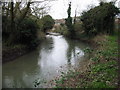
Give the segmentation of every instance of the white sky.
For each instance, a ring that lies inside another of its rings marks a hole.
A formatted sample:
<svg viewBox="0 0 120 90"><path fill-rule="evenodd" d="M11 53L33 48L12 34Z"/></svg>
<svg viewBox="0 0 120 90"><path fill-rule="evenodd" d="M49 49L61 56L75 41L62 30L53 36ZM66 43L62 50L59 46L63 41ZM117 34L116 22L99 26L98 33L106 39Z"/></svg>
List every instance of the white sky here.
<svg viewBox="0 0 120 90"><path fill-rule="evenodd" d="M72 17L75 16L75 11L77 7L77 16L80 16L80 13L84 11L85 10L87 10L89 5L91 5L95 6L99 5L99 0L56 0L54 1L53 1L49 3L51 7L50 11L49 12L50 15L55 19L67 18L67 13L68 5L70 1L72 2L71 5L71 15ZM118 6L118 1L120 4L120 0L118 0L116 5ZM106 1L110 1L112 0L108 0Z"/></svg>
<svg viewBox="0 0 120 90"><path fill-rule="evenodd" d="M58 19L67 18L67 13L68 5L70 1L72 2L71 5L71 16L74 17L75 15L75 11L77 8L77 16L81 16L80 15L84 10L88 10L88 6L93 5L91 6L95 6L99 5L99 2L100 0L32 0L33 1L39 1L37 2L42 1L46 1L47 4L49 2L50 7L51 6L49 13L54 19ZM116 6L120 8L120 0L117 0L116 5ZM114 1L112 0L102 0L100 1ZM20 0L14 0L17 1L22 1ZM30 1L28 0L22 0L25 1ZM5 1L7 0L3 0L1 1ZM12 0L8 0L6 1L10 1ZM118 4L119 2L119 6Z"/></svg>

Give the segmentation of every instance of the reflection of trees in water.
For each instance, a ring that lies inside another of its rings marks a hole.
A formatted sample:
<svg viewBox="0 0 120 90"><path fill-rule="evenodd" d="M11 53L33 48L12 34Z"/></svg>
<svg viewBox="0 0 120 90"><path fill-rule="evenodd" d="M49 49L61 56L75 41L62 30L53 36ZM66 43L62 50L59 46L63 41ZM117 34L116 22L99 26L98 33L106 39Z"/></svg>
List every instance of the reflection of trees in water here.
<svg viewBox="0 0 120 90"><path fill-rule="evenodd" d="M47 52L53 48L53 38L51 37L47 37L49 38L45 38L47 39L43 41L41 49L44 49L45 52Z"/></svg>
<svg viewBox="0 0 120 90"><path fill-rule="evenodd" d="M10 84L11 85L13 86L11 87L20 87L24 86L22 87L27 87L25 80L24 80L25 78L30 76L34 74L31 73L35 73L35 72L38 68L38 63L39 51L35 50L37 51L34 51L24 56L17 59L18 60L13 61L13 64L11 61L10 66L8 63L7 67L4 67L3 70L3 74L2 72L3 76L3 81L2 81L3 83L3 87L10 82ZM9 82L5 82L4 80L6 80L6 78Z"/></svg>
<svg viewBox="0 0 120 90"><path fill-rule="evenodd" d="M8 68L4 68L4 71L7 69L8 72L3 72L3 76L4 76L5 73L5 76L9 76L7 77L8 79L11 83L11 86L12 84L14 88L14 86L17 87L21 86L26 87L27 87L27 85L24 79L25 79L26 76L28 76L28 77L34 74L31 73L36 73L37 69L40 69L41 72L41 68L39 67L38 66L38 59L40 60L41 57L40 54L42 51L46 53L50 53L50 51L53 47L53 38L51 37L47 37L49 38L45 38L47 39L43 41L38 47L36 51L32 51L34 52L28 54L24 56L19 59L17 59L18 63L19 61L21 62L16 65L10 65L10 68L6 67ZM4 84L3 87L8 83L6 82L5 84L4 79L5 81L6 77L3 77L3 83ZM13 70L11 69L12 67L13 69Z"/></svg>
<svg viewBox="0 0 120 90"><path fill-rule="evenodd" d="M77 50L77 47L81 49L82 50L87 46L85 44L81 42L76 40L72 40L65 38L69 46L67 51L68 65L71 66L72 60L72 59L76 59L79 53Z"/></svg>
<svg viewBox="0 0 120 90"><path fill-rule="evenodd" d="M67 52L68 64L70 67L71 65L71 61L73 57L72 58L72 54L75 58L76 57L76 53L75 46L76 48L76 43L75 43L72 41L68 39L66 39L67 42L69 46Z"/></svg>

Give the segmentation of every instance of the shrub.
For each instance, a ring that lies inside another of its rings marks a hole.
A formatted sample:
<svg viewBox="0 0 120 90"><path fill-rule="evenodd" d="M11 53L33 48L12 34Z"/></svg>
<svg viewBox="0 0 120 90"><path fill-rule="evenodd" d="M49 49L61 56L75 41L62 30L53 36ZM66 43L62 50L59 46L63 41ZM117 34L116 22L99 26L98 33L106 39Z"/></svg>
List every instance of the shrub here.
<svg viewBox="0 0 120 90"><path fill-rule="evenodd" d="M87 35L95 35L101 33L113 34L114 24L114 19L115 15L119 13L119 9L116 7L115 6L113 2L108 2L110 3L103 3L98 6L95 6L97 7L91 9L88 11L83 13L81 17L81 21L82 19L84 29Z"/></svg>
<svg viewBox="0 0 120 90"><path fill-rule="evenodd" d="M53 18L49 15L44 16L41 20L42 20L42 28L45 33L47 33L45 32L49 29L52 29L54 25L54 23L55 23Z"/></svg>
<svg viewBox="0 0 120 90"><path fill-rule="evenodd" d="M18 32L19 31L17 40L18 42L16 43L20 43L28 46L29 47L34 47L38 44L37 33L38 26L36 26L38 25L34 22L35 21L30 18L25 18L21 23L19 26Z"/></svg>

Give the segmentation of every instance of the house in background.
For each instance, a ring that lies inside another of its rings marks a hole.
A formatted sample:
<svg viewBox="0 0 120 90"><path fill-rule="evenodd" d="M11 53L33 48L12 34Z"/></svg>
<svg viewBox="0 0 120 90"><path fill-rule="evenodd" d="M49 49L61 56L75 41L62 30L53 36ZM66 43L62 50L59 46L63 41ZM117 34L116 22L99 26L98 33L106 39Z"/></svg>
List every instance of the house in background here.
<svg viewBox="0 0 120 90"><path fill-rule="evenodd" d="M56 19L55 21L55 25L65 24L65 19Z"/></svg>
<svg viewBox="0 0 120 90"><path fill-rule="evenodd" d="M56 19L54 20L55 22L54 26L52 30L54 31L55 29L60 27L61 24L65 25L66 20L64 19ZM76 22L80 22L80 17L78 15L76 18ZM72 23L74 23L74 21L75 17L72 17Z"/></svg>
<svg viewBox="0 0 120 90"><path fill-rule="evenodd" d="M74 23L74 19L77 23L78 22L82 21L80 20L80 16L76 16L78 17L72 17L72 23Z"/></svg>
<svg viewBox="0 0 120 90"><path fill-rule="evenodd" d="M56 19L55 22L55 27L56 25L65 24L65 19ZM76 17L76 22L80 22L80 17ZM72 17L72 23L74 23L74 21L75 17Z"/></svg>
<svg viewBox="0 0 120 90"><path fill-rule="evenodd" d="M65 24L65 19L58 19L54 20L55 22L54 26L52 30L54 31L56 29L60 28L61 23L62 24Z"/></svg>

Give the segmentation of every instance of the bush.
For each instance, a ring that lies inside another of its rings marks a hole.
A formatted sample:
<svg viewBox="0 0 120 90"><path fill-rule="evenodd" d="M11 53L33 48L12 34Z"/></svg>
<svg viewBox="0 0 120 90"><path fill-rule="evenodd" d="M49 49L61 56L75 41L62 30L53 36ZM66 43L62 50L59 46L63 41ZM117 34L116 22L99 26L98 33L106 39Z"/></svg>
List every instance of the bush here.
<svg viewBox="0 0 120 90"><path fill-rule="evenodd" d="M54 32L59 33L65 36L70 36L70 33L66 26L67 25L61 25L56 27Z"/></svg>
<svg viewBox="0 0 120 90"><path fill-rule="evenodd" d="M49 15L44 16L41 20L42 20L42 28L45 33L46 33L46 31L53 28L54 24L55 23L53 18Z"/></svg>
<svg viewBox="0 0 120 90"><path fill-rule="evenodd" d="M37 29L39 28L37 23L32 19L28 17L25 18L20 24L14 23L14 27L12 28L14 28L14 32L9 30L11 28L11 24L7 22L10 21L9 19L5 18L5 16L2 17L4 17L3 20L2 21L3 25L2 23L3 33L2 31L3 38L3 42L5 46L12 46L20 44L25 45L29 48L33 48L37 45L38 45L37 33Z"/></svg>
<svg viewBox="0 0 120 90"><path fill-rule="evenodd" d="M75 32L82 32L83 31L82 27L82 23L80 22L76 22L74 26Z"/></svg>
<svg viewBox="0 0 120 90"><path fill-rule="evenodd" d="M19 42L16 42L22 44L26 45L31 48L31 47L35 47L38 43L37 34L38 25L37 27L37 24L34 22L35 21L30 18L25 18L21 23L19 26L19 30L18 28L19 33L17 34L19 34L17 40Z"/></svg>
<svg viewBox="0 0 120 90"><path fill-rule="evenodd" d="M95 35L101 33L113 34L114 33L113 29L114 31L114 19L115 15L119 13L119 9L116 7L115 6L113 2L108 2L110 3L103 3L96 7L91 9L88 11L83 13L81 19L82 20L84 29L87 35Z"/></svg>

